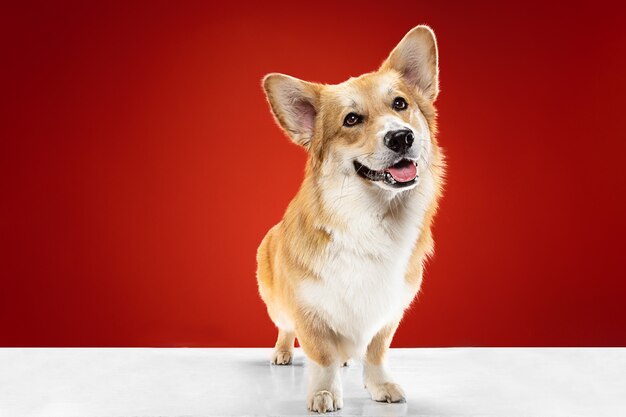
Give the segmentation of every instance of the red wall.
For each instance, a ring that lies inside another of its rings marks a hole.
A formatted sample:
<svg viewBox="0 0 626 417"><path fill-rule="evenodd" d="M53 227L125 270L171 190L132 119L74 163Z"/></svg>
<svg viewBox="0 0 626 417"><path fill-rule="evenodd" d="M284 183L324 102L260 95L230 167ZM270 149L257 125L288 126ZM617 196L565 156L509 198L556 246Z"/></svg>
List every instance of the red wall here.
<svg viewBox="0 0 626 417"><path fill-rule="evenodd" d="M429 23L437 33L441 52L440 141L447 151L449 165L447 189L435 227L437 254L428 267L422 294L398 331L394 346L522 346L626 345L626 279L624 258L626 223L626 35L623 9L598 1L575 4L450 2L341 3L315 1L300 11L294 2L272 7L232 2L218 8L208 2L119 3L26 6L0 13L2 89L0 139L0 346L270 346L276 334L256 291L254 253L265 232L279 219L302 179L305 153L289 143L273 122L259 84L262 75L275 70L310 80L334 83L376 68L407 30L419 23Z"/></svg>

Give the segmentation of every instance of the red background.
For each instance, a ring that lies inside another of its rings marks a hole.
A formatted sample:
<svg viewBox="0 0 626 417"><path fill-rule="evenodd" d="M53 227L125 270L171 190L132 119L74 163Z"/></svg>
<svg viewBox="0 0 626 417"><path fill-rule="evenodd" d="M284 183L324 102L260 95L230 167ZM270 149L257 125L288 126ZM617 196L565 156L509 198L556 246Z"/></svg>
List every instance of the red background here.
<svg viewBox="0 0 626 417"><path fill-rule="evenodd" d="M78 3L29 5L0 13L2 90L0 168L0 346L270 346L276 334L256 291L254 253L265 232L279 220L302 179L305 153L290 143L273 123L259 83L264 74L274 71L331 84L376 68L408 29L419 23L431 24L438 36L441 63L440 140L448 154L448 185L435 228L437 254L428 266L423 292L396 334L394 346L563 346L626 345L626 284L624 266L626 139L626 36L624 10L599 1L548 5L543 2L386 2L373 5L315 1L302 10L299 2L261 6L231 1L218 7L207 2L156 2L89 5Z"/></svg>

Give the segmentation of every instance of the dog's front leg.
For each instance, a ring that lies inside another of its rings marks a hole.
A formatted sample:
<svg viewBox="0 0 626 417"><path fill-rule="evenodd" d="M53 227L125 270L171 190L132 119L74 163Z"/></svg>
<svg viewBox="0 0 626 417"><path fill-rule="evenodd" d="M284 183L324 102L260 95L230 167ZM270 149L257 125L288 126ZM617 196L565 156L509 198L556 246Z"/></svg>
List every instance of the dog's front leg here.
<svg viewBox="0 0 626 417"><path fill-rule="evenodd" d="M385 356L397 327L399 323L395 323L384 328L376 334L368 346L366 356L364 363L364 385L369 392L373 400L381 402L395 403L400 402L406 402L405 395L401 387L393 381L386 368L385 363Z"/></svg>
<svg viewBox="0 0 626 417"><path fill-rule="evenodd" d="M309 411L314 411L322 413L339 410L343 407L342 388L339 372L340 364L337 360L326 366L317 363L312 359L309 360L309 370L310 376L307 399L307 403Z"/></svg>
<svg viewBox="0 0 626 417"><path fill-rule="evenodd" d="M324 325L318 322L312 326L310 322L305 324L297 331L300 344L308 358L309 382L307 400L308 410L321 413L338 410L343 407L343 399L342 386L339 372L341 363L336 344L336 335Z"/></svg>

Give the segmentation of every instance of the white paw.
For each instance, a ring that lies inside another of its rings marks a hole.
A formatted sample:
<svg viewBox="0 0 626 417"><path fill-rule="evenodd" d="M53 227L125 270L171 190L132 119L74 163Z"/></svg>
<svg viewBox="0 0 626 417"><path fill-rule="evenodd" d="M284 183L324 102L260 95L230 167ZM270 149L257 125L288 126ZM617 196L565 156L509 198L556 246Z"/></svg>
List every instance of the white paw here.
<svg viewBox="0 0 626 417"><path fill-rule="evenodd" d="M289 351L274 351L272 358L271 363L277 365L288 365L292 363L293 355L293 353Z"/></svg>
<svg viewBox="0 0 626 417"><path fill-rule="evenodd" d="M394 403L402 403L406 402L405 394L402 389L398 384L389 382L387 383L375 384L371 384L367 386L367 388L371 395L373 400L381 402Z"/></svg>
<svg viewBox="0 0 626 417"><path fill-rule="evenodd" d="M334 393L334 394L329 391L324 390L320 390L309 396L307 401L309 410L315 412L323 413L337 411L343 407L343 400L340 394Z"/></svg>

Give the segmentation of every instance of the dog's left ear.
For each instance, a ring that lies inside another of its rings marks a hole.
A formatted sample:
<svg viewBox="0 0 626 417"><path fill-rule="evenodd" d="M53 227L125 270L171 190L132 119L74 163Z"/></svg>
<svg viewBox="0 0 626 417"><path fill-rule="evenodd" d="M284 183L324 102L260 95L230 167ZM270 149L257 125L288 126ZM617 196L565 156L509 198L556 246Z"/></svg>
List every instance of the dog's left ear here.
<svg viewBox="0 0 626 417"><path fill-rule="evenodd" d="M397 71L404 77L408 84L418 89L423 96L431 101L435 100L439 91L438 80L438 55L436 39L433 31L428 26L420 25L410 30L390 54L386 61L382 65L380 70L387 70L392 69Z"/></svg>

